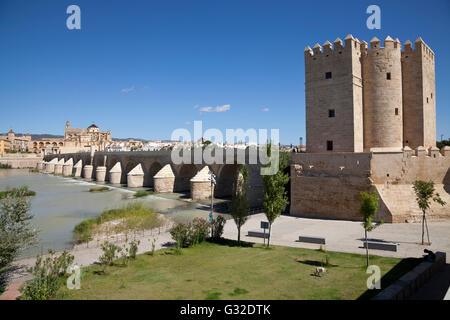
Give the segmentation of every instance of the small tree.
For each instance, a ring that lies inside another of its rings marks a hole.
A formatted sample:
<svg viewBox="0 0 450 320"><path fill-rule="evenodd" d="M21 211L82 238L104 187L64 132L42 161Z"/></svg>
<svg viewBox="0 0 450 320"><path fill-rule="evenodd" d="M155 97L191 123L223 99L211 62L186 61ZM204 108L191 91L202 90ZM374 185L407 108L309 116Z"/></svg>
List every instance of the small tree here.
<svg viewBox="0 0 450 320"><path fill-rule="evenodd" d="M233 218L238 230L238 242L240 245L240 239L241 229L242 225L244 225L248 218L249 211L248 194L248 186L249 174L244 164L240 170L238 178L235 184L232 196L230 207L231 215Z"/></svg>
<svg viewBox="0 0 450 320"><path fill-rule="evenodd" d="M36 243L37 232L33 227L31 223L33 215L29 213L30 207L30 202L28 197L31 193L27 186L15 188L7 192L0 201L0 288L6 286L7 274L9 270L11 263L15 260L22 250Z"/></svg>
<svg viewBox="0 0 450 320"><path fill-rule="evenodd" d="M289 157L289 153L282 153L279 159L278 169L274 175L262 175L262 178L264 190L264 196L263 205L265 210L265 214L269 223L268 247L270 246L271 228L273 223L281 214L289 203L285 186L289 181L289 175L283 172L287 165ZM267 154L270 158L272 152L271 143L267 147ZM270 167L271 163L269 162L265 167Z"/></svg>
<svg viewBox="0 0 450 320"><path fill-rule="evenodd" d="M446 204L440 197L439 193L435 192L434 182L430 181L429 182L418 180L414 182L413 188L417 197L416 200L420 209L421 209L423 214L422 219L422 245L424 245L424 238L425 226L426 228L428 240L428 243L430 243L429 233L427 224L426 219L426 210L430 208L431 200L443 206Z"/></svg>
<svg viewBox="0 0 450 320"><path fill-rule="evenodd" d="M375 189L372 193L368 192L360 192L360 210L363 217L363 225L365 232L365 238L366 254L367 266L369 266L369 260L368 239L368 233L374 229L382 223L382 220L374 224L373 220L376 215L378 211L379 201L379 195Z"/></svg>

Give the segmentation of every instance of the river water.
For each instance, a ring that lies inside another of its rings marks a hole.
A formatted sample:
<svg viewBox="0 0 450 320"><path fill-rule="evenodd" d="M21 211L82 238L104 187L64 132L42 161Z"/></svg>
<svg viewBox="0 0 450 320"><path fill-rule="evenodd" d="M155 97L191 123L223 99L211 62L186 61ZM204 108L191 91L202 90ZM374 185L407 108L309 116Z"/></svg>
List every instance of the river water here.
<svg viewBox="0 0 450 320"><path fill-rule="evenodd" d="M189 202L182 200L183 194L164 194L152 195L136 200L127 198L135 192L124 187L109 187L113 190L105 192L89 192L90 188L97 186L94 182L89 182L84 180L37 173L32 173L27 169L0 169L0 190L27 185L30 190L36 191L36 195L31 198L31 212L34 216L32 223L39 231L39 243L34 247L23 252L21 258L29 257L38 254L46 253L49 248L58 251L72 248L73 244L72 240L74 227L80 222L89 218L98 216L103 210L121 207L133 201L142 201L159 212L172 218L177 222L186 222L196 217L203 217L209 220L209 205Z"/></svg>

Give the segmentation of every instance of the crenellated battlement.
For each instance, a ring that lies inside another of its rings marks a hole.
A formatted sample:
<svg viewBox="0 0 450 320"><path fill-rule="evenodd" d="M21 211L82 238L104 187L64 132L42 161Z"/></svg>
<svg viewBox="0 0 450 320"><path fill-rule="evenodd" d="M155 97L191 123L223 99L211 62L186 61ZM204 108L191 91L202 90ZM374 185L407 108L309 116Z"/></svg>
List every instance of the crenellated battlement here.
<svg viewBox="0 0 450 320"><path fill-rule="evenodd" d="M370 48L368 45L364 40L361 44L361 51L363 56L377 56L381 54L384 54L384 51L389 50L389 51L393 50L397 50L401 53L401 44L398 38L394 39L393 39L389 36L387 36L383 43L382 47L381 42L377 37L372 38L372 40L370 40Z"/></svg>
<svg viewBox="0 0 450 320"><path fill-rule="evenodd" d="M389 36L387 36L383 43L383 47L381 44L381 40L375 37L368 43L363 40L361 41L350 34L342 41L339 37L332 43L328 40L322 45L316 43L313 48L307 46L304 51L306 57L313 57L317 58L323 55L327 57L333 54L341 54L348 51L350 49L354 49L358 52L369 54L370 52L379 50L385 48L402 50L402 54L417 54L418 51L426 57L434 60L434 52L420 37L413 43L415 44L414 49L412 43L409 39L404 43L403 48L398 38L394 39Z"/></svg>
<svg viewBox="0 0 450 320"><path fill-rule="evenodd" d="M332 55L339 55L350 52L356 52L354 51L360 52L361 45L359 40L355 38L350 34L344 39L344 41L338 38L332 43L327 40L322 46L317 42L311 50L311 46L307 46L304 51L306 57L311 57L315 60L320 57L328 57Z"/></svg>
<svg viewBox="0 0 450 320"><path fill-rule="evenodd" d="M408 58L409 55L424 55L422 56L433 61L435 60L435 56L433 50L423 41L421 37L417 38L414 43L414 49L410 40L407 40L404 44L404 49L402 53L402 58Z"/></svg>
<svg viewBox="0 0 450 320"><path fill-rule="evenodd" d="M405 158L418 157L427 157L434 158L445 157L449 157L450 159L450 146L446 146L440 149L436 147L431 147L427 149L425 147L421 146L417 147L418 148L412 149L406 145L402 150L403 154Z"/></svg>

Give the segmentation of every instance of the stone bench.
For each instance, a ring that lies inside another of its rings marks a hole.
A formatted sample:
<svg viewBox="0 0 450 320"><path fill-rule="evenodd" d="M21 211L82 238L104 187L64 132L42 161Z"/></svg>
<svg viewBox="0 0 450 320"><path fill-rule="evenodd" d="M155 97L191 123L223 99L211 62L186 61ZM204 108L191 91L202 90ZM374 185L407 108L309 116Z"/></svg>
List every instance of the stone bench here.
<svg viewBox="0 0 450 320"><path fill-rule="evenodd" d="M321 237L302 236L299 236L299 242L311 243L316 244L321 244L325 245L326 243L326 239Z"/></svg>
<svg viewBox="0 0 450 320"><path fill-rule="evenodd" d="M248 232L247 236L252 237L266 238L267 240L269 237L269 233L267 232L264 233L263 231L248 231Z"/></svg>
<svg viewBox="0 0 450 320"><path fill-rule="evenodd" d="M389 243L373 241L368 241L367 243L369 249L380 250L397 252L397 248L398 244L394 243ZM366 248L366 243L363 239L363 248Z"/></svg>

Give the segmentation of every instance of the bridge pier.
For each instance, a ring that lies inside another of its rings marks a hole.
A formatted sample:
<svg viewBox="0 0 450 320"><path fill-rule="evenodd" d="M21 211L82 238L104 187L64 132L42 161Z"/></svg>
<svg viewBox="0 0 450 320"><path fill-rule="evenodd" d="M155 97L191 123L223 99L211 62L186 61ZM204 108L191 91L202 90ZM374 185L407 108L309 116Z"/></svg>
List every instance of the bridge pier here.
<svg viewBox="0 0 450 320"><path fill-rule="evenodd" d="M204 166L190 181L191 192L190 190L192 200L201 200L208 199L211 195L211 183L209 175L210 170L208 166Z"/></svg>
<svg viewBox="0 0 450 320"><path fill-rule="evenodd" d="M64 164L65 163L64 158L63 158L59 160L58 163L55 164L54 174L57 175L62 175L62 172Z"/></svg>
<svg viewBox="0 0 450 320"><path fill-rule="evenodd" d="M100 166L96 168L96 181L99 182L105 182L106 174L106 167L104 166Z"/></svg>
<svg viewBox="0 0 450 320"><path fill-rule="evenodd" d="M82 169L82 161L81 159L74 165L73 169L73 173L74 177L81 177Z"/></svg>
<svg viewBox="0 0 450 320"><path fill-rule="evenodd" d="M159 170L153 178L154 182L154 191L157 193L174 193L175 176L172 169L170 164L166 164L161 170Z"/></svg>
<svg viewBox="0 0 450 320"><path fill-rule="evenodd" d="M131 170L127 175L127 186L130 188L142 187L143 186L144 178L144 172L141 164L139 164Z"/></svg>
<svg viewBox="0 0 450 320"><path fill-rule="evenodd" d="M91 165L85 165L83 169L83 177L87 180L92 180L93 166Z"/></svg>
<svg viewBox="0 0 450 320"><path fill-rule="evenodd" d="M45 172L48 173L54 173L55 169L55 165L58 161L58 159L57 158L53 158L50 162L47 163L46 170Z"/></svg>
<svg viewBox="0 0 450 320"><path fill-rule="evenodd" d="M68 161L67 160L63 166L63 168L62 172L63 176L70 176L72 175L73 167L73 160L71 157Z"/></svg>
<svg viewBox="0 0 450 320"><path fill-rule="evenodd" d="M120 162L118 161L109 171L109 180L111 184L121 185L120 184L121 182L122 170Z"/></svg>

